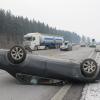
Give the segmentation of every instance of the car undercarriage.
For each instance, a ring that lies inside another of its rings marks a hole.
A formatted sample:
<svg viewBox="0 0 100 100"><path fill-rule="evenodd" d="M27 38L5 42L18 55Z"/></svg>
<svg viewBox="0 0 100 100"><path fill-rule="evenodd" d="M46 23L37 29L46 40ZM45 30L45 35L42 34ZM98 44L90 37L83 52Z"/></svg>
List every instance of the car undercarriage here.
<svg viewBox="0 0 100 100"><path fill-rule="evenodd" d="M50 84L63 83L69 81L89 82L93 82L93 81L97 80L99 73L99 66L95 60L90 58L85 59L81 62L79 63L63 61L64 60L59 60L45 57L37 55L27 54L24 48L21 46L16 45L9 50L8 51L4 51L0 52L0 69L7 71L7 72L20 81L27 84L27 83L31 84L46 83ZM41 81L42 80L44 81Z"/></svg>

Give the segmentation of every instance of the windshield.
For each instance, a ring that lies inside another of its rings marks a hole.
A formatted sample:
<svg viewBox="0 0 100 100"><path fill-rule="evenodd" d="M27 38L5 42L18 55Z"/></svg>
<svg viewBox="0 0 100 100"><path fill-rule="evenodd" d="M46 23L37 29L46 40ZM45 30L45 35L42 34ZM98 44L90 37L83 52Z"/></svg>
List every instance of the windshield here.
<svg viewBox="0 0 100 100"><path fill-rule="evenodd" d="M24 37L24 41L32 41L32 37Z"/></svg>
<svg viewBox="0 0 100 100"><path fill-rule="evenodd" d="M66 45L69 43L64 43Z"/></svg>

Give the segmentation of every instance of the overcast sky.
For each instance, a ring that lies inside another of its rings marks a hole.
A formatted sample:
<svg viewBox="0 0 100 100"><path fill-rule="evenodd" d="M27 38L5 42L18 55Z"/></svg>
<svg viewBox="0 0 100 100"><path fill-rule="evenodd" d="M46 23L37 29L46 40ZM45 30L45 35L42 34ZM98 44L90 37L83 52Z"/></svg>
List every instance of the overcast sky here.
<svg viewBox="0 0 100 100"><path fill-rule="evenodd" d="M100 5L100 0L0 0L0 8L7 10L11 10L11 12L15 15L23 16L26 17L26 16L30 19L40 20L38 21L43 22L47 24L48 24L53 27L57 27L57 29L67 30L70 31L78 33L79 35L84 34L86 36L90 36L92 38L96 38L97 42L98 41L100 40Z"/></svg>

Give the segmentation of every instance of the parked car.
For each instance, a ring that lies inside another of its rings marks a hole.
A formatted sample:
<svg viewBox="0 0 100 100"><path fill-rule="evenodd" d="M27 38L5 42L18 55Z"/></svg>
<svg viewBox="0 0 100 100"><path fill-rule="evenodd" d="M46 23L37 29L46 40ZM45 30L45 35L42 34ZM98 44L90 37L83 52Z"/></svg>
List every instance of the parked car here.
<svg viewBox="0 0 100 100"><path fill-rule="evenodd" d="M80 44L81 47L86 47L86 43L83 42L81 43Z"/></svg>
<svg viewBox="0 0 100 100"><path fill-rule="evenodd" d="M65 41L60 47L61 52L63 50L67 50L68 51L72 50L72 43L68 41Z"/></svg>
<svg viewBox="0 0 100 100"><path fill-rule="evenodd" d="M82 63L71 62L67 62L62 60L52 59L54 58L49 58L38 55L27 54L24 48L20 46L15 46L8 50L9 51L0 50L0 69L7 71L10 74L17 79L22 81L25 82L29 82L33 81L35 82L37 81L32 80L32 77L42 77L48 79L56 79L66 81L70 80L71 81L76 81L89 82L97 80L99 75L100 70L98 69L100 68L97 64L95 60L91 59L86 59L81 62Z"/></svg>

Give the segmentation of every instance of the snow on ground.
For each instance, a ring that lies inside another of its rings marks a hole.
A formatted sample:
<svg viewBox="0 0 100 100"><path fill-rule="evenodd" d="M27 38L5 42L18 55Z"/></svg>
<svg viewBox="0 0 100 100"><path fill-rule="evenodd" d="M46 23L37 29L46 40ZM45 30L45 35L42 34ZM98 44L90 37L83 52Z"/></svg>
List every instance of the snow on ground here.
<svg viewBox="0 0 100 100"><path fill-rule="evenodd" d="M95 83L86 84L83 90L82 96L81 100L100 100L100 80ZM96 56L96 61L100 67L100 54L99 52L97 58Z"/></svg>
<svg viewBox="0 0 100 100"><path fill-rule="evenodd" d="M0 51L8 51L8 49L0 49Z"/></svg>
<svg viewBox="0 0 100 100"><path fill-rule="evenodd" d="M0 49L0 51L3 51L5 49Z"/></svg>
<svg viewBox="0 0 100 100"><path fill-rule="evenodd" d="M88 84L84 87L81 100L100 100L100 81L96 83L94 83Z"/></svg>

